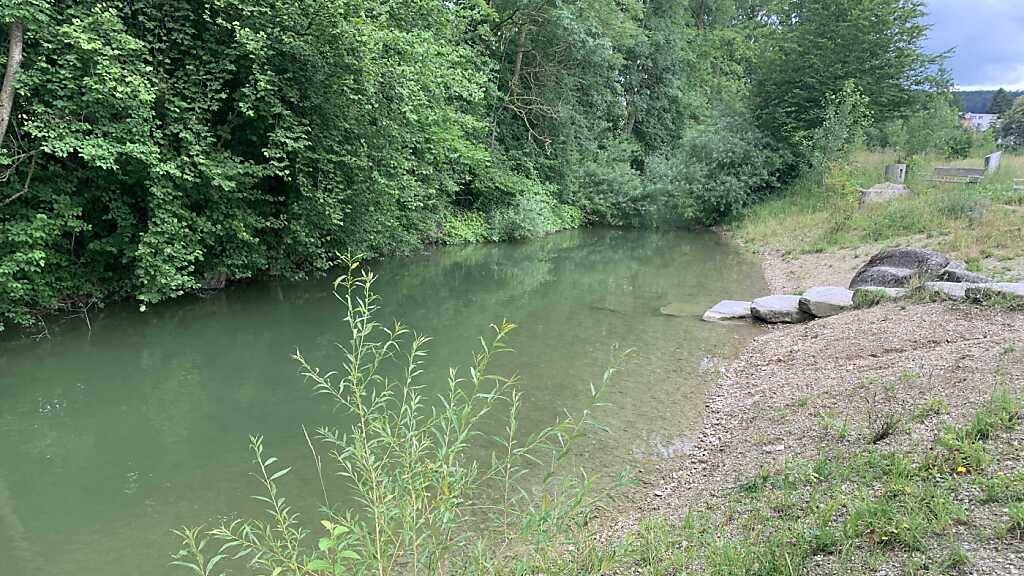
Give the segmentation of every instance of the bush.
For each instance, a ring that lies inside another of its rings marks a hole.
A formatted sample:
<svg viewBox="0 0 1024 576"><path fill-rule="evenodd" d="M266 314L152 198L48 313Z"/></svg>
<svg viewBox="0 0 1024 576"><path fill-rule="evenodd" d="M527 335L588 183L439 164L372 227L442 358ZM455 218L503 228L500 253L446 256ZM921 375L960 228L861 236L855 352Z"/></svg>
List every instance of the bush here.
<svg viewBox="0 0 1024 576"><path fill-rule="evenodd" d="M211 576L213 567L230 557L244 560L253 572L264 574L379 574L492 573L493 567L527 555L558 538L527 539L525 534L554 534L588 515L593 501L585 481L575 481L569 456L575 443L592 424L592 409L615 370L607 370L602 386L592 387L591 401L579 416L569 416L527 437L517 427L524 400L517 379L492 373L492 360L509 351L504 341L514 326L503 322L489 341L482 340L467 373L452 369L437 401L428 399L422 377L429 338L415 335L400 323L388 328L374 321L379 302L373 291L374 275L358 271L358 262L348 259L348 273L335 283L335 294L345 307L350 338L344 347L339 370L324 371L310 365L299 351L294 356L317 393L333 402L353 423L351 429L321 428L314 435L328 451L327 465L334 464L335 472L325 474L325 463L310 440L323 492L323 514L315 547L305 546L309 530L281 494L277 481L291 470L266 455L262 436L249 438L263 495L255 497L266 504L268 518L233 520L213 529L186 528L176 531L183 543L173 562L199 576ZM354 505L346 510L329 501L328 478L340 478ZM496 417L505 422L503 431L494 435ZM543 466L543 475L530 474L532 463ZM221 544L214 552L210 539Z"/></svg>
<svg viewBox="0 0 1024 576"><path fill-rule="evenodd" d="M722 118L718 121L693 127L681 135L677 147L668 152L656 155L647 164L646 185L653 199L649 203L650 221L666 220L711 225L717 224L746 209L777 185L777 175L784 163L782 155L773 149L761 133L738 118Z"/></svg>
<svg viewBox="0 0 1024 576"><path fill-rule="evenodd" d="M810 134L806 146L807 156L810 162L809 170L821 175L822 181L834 169L851 158L855 149L863 143L865 129L871 122L871 112L868 99L852 81L847 81L840 92L828 95L823 104L824 114L822 124Z"/></svg>
<svg viewBox="0 0 1024 576"><path fill-rule="evenodd" d="M460 244L478 242L486 240L490 235L488 222L484 215L476 211L455 211L445 214L441 221L440 242L447 244Z"/></svg>

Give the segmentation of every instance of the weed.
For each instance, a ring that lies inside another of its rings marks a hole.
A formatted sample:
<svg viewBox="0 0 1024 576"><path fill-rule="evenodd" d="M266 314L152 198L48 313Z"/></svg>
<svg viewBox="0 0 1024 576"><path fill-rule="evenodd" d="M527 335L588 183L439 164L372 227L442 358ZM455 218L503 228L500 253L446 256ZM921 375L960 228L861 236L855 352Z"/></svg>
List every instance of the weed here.
<svg viewBox="0 0 1024 576"><path fill-rule="evenodd" d="M980 499L982 503L1003 503L1024 502L1024 472L1010 475L1000 474L978 479L978 485L982 493Z"/></svg>
<svg viewBox="0 0 1024 576"><path fill-rule="evenodd" d="M865 309L877 306L893 298L885 290L875 289L873 290L858 290L854 292L853 303L854 307L858 309Z"/></svg>
<svg viewBox="0 0 1024 576"><path fill-rule="evenodd" d="M888 438L899 429L900 419L893 414L887 413L871 424L871 430L870 443L877 444Z"/></svg>
<svg viewBox="0 0 1024 576"><path fill-rule="evenodd" d="M935 398L916 408L912 413L911 420L916 423L921 423L933 416L942 415L948 413L949 409L948 403L943 399L939 398Z"/></svg>
<svg viewBox="0 0 1024 576"><path fill-rule="evenodd" d="M322 530L312 550L305 544L311 533L281 493L277 482L291 470L265 454L262 436L249 438L263 494L255 497L266 505L267 519L237 519L205 532L190 527L176 532L183 544L174 561L199 576L212 575L212 567L229 556L245 561L252 571L269 574L325 574L373 573L379 575L490 572L495 565L519 563L526 556L544 556L544 550L581 526L596 501L586 477L575 474L571 459L573 445L594 424L592 412L615 369L607 371L602 385L591 387L591 402L576 416L569 415L547 428L524 438L517 427L523 402L517 378L497 375L490 370L494 358L509 351L504 340L515 326L505 323L495 326L493 338L481 341L466 375L452 368L439 399L428 402L421 379L429 341L397 323L387 328L375 321L379 297L371 290L376 276L360 269L357 259L348 258L348 272L335 283L335 294L345 307L349 339L342 349L341 367L327 372L314 367L297 351L295 357L316 392L353 420L352 429L319 428L315 436L327 449L330 463L354 506L345 510L331 504L328 485L323 483ZM504 425L504 433L489 433L495 418ZM221 544L216 553L204 550L210 540ZM309 442L319 471L322 463L313 442ZM547 467L530 475L530 462ZM606 559L599 555L592 558L596 566Z"/></svg>
<svg viewBox="0 0 1024 576"><path fill-rule="evenodd" d="M1008 531L1019 536L1024 535L1024 503L1019 502L1008 505L1009 522Z"/></svg>
<svg viewBox="0 0 1024 576"><path fill-rule="evenodd" d="M850 429L846 418L841 419L833 412L824 412L819 415L818 419L821 426L825 429L835 434L840 439L845 440L849 438L850 434Z"/></svg>

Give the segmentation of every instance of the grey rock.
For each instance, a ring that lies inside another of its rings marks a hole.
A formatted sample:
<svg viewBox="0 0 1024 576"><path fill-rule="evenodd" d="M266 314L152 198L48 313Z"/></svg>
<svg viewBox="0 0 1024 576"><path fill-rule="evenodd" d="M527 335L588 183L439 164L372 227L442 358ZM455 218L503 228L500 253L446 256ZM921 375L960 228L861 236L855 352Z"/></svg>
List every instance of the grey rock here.
<svg viewBox="0 0 1024 576"><path fill-rule="evenodd" d="M799 303L800 310L819 318L834 316L853 307L853 292L842 287L813 287L805 292L801 297Z"/></svg>
<svg viewBox="0 0 1024 576"><path fill-rule="evenodd" d="M967 265L965 262L957 260L951 260L947 266L945 270L963 271L967 271Z"/></svg>
<svg viewBox="0 0 1024 576"><path fill-rule="evenodd" d="M950 260L940 253L930 250L918 248L894 248L881 251L876 254L859 270L850 283L850 289L866 286L905 287L915 274L927 279L936 277L949 265Z"/></svg>
<svg viewBox="0 0 1024 576"><path fill-rule="evenodd" d="M977 284L954 282L939 281L937 282L928 282L923 285L924 290L931 294L937 294L949 299L956 300L962 300L966 298L966 290L971 287L979 285Z"/></svg>
<svg viewBox="0 0 1024 576"><path fill-rule="evenodd" d="M723 300L704 313L703 320L710 322L718 322L732 320L746 319L751 317L751 302L730 300Z"/></svg>
<svg viewBox="0 0 1024 576"><path fill-rule="evenodd" d="M861 204L868 204L884 202L897 198L910 195L911 191L902 183L885 182L871 187L870 189L861 189Z"/></svg>
<svg viewBox="0 0 1024 576"><path fill-rule="evenodd" d="M966 297L973 300L978 300L993 296L1005 296L1015 298L1024 299L1024 282L1020 283L993 283L976 285L968 287L966 291Z"/></svg>
<svg viewBox="0 0 1024 576"><path fill-rule="evenodd" d="M940 273L937 279L941 282L985 284L994 282L993 280L983 275L963 270L948 267Z"/></svg>
<svg viewBox="0 0 1024 576"><path fill-rule="evenodd" d="M915 271L907 268L899 268L883 266L869 268L862 268L855 276L849 285L851 290L866 286L899 288L906 287L915 276Z"/></svg>
<svg viewBox="0 0 1024 576"><path fill-rule="evenodd" d="M753 317L768 323L798 323L810 320L812 316L799 309L800 296L792 295L775 295L755 299L751 305L751 313Z"/></svg>
<svg viewBox="0 0 1024 576"><path fill-rule="evenodd" d="M853 291L855 300L859 299L868 294L869 293L882 293L886 298L893 299L897 299L902 297L908 293L908 289L904 288L900 288L876 286L866 286L858 288Z"/></svg>

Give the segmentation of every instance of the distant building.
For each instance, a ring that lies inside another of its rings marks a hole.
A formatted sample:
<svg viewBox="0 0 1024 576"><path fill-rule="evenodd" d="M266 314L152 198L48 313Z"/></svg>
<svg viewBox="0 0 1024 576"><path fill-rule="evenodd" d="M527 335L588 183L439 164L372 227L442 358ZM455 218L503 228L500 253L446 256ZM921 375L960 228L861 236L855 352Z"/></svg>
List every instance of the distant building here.
<svg viewBox="0 0 1024 576"><path fill-rule="evenodd" d="M993 127L998 123L999 116L994 114L968 113L964 113L960 115L961 123L965 128L977 131L983 131Z"/></svg>

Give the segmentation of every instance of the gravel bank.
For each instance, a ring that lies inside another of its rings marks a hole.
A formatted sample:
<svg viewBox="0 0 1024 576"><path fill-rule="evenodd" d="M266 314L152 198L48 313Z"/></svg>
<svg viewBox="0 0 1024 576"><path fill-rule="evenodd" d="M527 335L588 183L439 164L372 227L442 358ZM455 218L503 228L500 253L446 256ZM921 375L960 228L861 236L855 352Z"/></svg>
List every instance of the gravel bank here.
<svg viewBox="0 0 1024 576"><path fill-rule="evenodd" d="M915 424L904 426L878 445L897 450L929 447L944 424L966 422L999 385L1021 394L1024 389L1024 314L944 303L890 304L794 326L777 327L754 339L733 363L725 367L707 398L703 428L685 441L682 454L642 473L643 487L630 495L625 511L609 527L609 535L624 534L646 517L680 518L689 510L714 508L731 490L763 468L777 466L786 458L811 458L843 444L866 446L873 423L888 414ZM991 541L987 518L997 521L979 507L970 524L957 530L957 537L973 559L973 574L1015 574L1014 567L1024 567L1024 542ZM1024 470L1024 444L1020 430L996 448L1010 455L1004 464L1009 472ZM851 431L845 439L836 433L837 423ZM930 413L928 406L943 405L939 413Z"/></svg>

